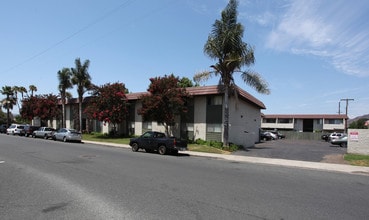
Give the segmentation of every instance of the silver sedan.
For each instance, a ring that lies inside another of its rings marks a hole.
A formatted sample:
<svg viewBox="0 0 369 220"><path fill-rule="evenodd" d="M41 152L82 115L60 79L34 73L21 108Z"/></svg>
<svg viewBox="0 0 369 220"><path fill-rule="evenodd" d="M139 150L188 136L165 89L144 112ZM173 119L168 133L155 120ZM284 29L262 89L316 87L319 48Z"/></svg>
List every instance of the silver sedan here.
<svg viewBox="0 0 369 220"><path fill-rule="evenodd" d="M82 141L82 137L81 133L74 129L62 128L61 128L53 134L53 140L60 140L64 142L71 141L76 142L80 142Z"/></svg>

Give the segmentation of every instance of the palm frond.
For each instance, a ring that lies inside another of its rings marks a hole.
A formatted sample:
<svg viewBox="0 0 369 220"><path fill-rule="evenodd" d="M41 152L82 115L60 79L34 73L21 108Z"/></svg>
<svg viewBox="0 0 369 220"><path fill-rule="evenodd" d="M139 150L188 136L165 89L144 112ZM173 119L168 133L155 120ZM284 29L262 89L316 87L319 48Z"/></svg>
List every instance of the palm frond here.
<svg viewBox="0 0 369 220"><path fill-rule="evenodd" d="M269 90L267 82L257 73L252 71L241 72L241 76L245 83L254 88L258 92L264 94L270 94L270 90Z"/></svg>
<svg viewBox="0 0 369 220"><path fill-rule="evenodd" d="M196 73L193 78L194 82L198 84L202 83L200 82L204 82L206 81L212 76L213 72L207 71L201 71L203 72Z"/></svg>

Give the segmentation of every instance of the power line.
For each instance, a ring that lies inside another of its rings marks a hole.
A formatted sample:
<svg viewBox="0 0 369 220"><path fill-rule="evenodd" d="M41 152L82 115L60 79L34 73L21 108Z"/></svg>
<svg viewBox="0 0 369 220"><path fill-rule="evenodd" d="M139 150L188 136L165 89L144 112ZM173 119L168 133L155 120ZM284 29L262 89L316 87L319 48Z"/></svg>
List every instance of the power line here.
<svg viewBox="0 0 369 220"><path fill-rule="evenodd" d="M126 1L109 11L104 14L78 30L70 35L61 40L57 42L45 49L39 52L19 63L13 66L2 72L2 73L6 73L33 60L38 57L44 54L58 46L69 40L79 34L95 25L100 22L104 20L108 17L115 13L122 8L126 7L135 0L126 0Z"/></svg>

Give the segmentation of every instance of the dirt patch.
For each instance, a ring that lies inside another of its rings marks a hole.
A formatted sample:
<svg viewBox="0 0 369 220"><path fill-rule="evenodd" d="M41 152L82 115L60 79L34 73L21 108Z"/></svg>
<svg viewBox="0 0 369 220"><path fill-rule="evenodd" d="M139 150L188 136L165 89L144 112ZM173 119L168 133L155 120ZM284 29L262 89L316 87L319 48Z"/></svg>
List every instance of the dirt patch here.
<svg viewBox="0 0 369 220"><path fill-rule="evenodd" d="M345 161L342 154L331 154L324 156L323 160L321 162L329 163L342 164L350 164L346 161Z"/></svg>

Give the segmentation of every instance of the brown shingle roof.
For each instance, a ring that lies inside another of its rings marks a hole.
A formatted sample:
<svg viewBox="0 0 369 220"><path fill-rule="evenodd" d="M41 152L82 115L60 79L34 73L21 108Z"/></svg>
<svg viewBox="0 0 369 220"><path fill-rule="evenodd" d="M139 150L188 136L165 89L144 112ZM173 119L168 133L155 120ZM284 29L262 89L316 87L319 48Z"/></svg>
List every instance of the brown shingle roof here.
<svg viewBox="0 0 369 220"><path fill-rule="evenodd" d="M219 91L218 86L203 86L199 87L190 87L186 88L186 90L191 96L212 95L220 94L224 93ZM246 101L250 102L250 103L255 105L261 109L266 109L265 105L259 100L247 92L238 87L236 87L239 97L244 99ZM138 93L132 93L126 94L127 99L130 100L138 100L141 95L148 94L148 92L140 92Z"/></svg>
<svg viewBox="0 0 369 220"><path fill-rule="evenodd" d="M344 114L265 114L261 117L266 118L283 118L290 119L288 118L303 119L342 119L347 119L348 117Z"/></svg>

